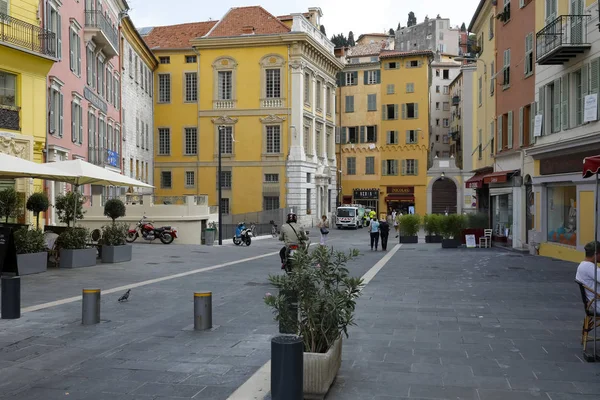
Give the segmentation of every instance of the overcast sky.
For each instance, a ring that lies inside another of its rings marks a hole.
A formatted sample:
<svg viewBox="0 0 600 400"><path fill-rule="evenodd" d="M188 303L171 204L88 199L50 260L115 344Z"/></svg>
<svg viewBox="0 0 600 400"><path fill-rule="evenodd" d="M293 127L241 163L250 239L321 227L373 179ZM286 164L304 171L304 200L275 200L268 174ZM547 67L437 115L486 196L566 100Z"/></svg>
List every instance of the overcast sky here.
<svg viewBox="0 0 600 400"><path fill-rule="evenodd" d="M133 0L128 0L131 10L130 15L137 28L164 25L220 19L230 7L260 5L275 16L299 12L306 12L309 7L320 7L324 15L321 22L325 26L328 37L336 33L347 33L352 30L356 38L363 33L383 32L392 28L396 29L399 22L406 27L407 15L412 10L415 14L419 24L427 14L430 18L434 18L439 14L445 18L449 18L452 26L464 23L468 26L479 0L415 0L297 0L289 2L278 0Z"/></svg>

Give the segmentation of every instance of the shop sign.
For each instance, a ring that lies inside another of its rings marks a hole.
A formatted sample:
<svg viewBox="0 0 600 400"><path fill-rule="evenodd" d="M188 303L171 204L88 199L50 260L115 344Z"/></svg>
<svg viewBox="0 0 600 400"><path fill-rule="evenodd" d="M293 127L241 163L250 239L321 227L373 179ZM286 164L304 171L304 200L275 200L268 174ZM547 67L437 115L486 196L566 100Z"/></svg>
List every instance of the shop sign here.
<svg viewBox="0 0 600 400"><path fill-rule="evenodd" d="M482 180L476 180L478 181L468 182L467 184L467 188L474 189L478 189L482 187Z"/></svg>
<svg viewBox="0 0 600 400"><path fill-rule="evenodd" d="M92 105L104 113L107 113L107 103L105 102L91 90L87 87L84 87L84 95L85 99L86 99L92 103Z"/></svg>
<svg viewBox="0 0 600 400"><path fill-rule="evenodd" d="M368 200L378 199L379 195L379 190L377 189L354 189L353 194L354 200L365 200L370 199Z"/></svg>
<svg viewBox="0 0 600 400"><path fill-rule="evenodd" d="M597 149L591 151L574 154L569 154L540 160L540 175L547 175L571 173L581 173L583 168L583 158L599 154Z"/></svg>
<svg viewBox="0 0 600 400"><path fill-rule="evenodd" d="M414 187L412 186L388 186L387 189L387 193L390 194L414 194Z"/></svg>

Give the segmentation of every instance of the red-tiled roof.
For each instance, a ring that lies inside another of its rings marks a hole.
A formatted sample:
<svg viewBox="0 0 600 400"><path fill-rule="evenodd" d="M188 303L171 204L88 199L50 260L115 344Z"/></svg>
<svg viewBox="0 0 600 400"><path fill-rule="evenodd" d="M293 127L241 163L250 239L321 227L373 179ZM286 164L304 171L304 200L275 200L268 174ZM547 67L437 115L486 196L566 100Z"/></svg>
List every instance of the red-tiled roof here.
<svg viewBox="0 0 600 400"><path fill-rule="evenodd" d="M143 37L149 48L154 49L176 49L191 48L190 40L203 36L219 21L206 21L204 22L189 23L176 25L155 27L149 32L149 34Z"/></svg>
<svg viewBox="0 0 600 400"><path fill-rule="evenodd" d="M261 35L287 33L291 30L278 19L260 6L251 6L249 7L239 7L231 8L225 15L208 33L205 37L227 37L251 34Z"/></svg>
<svg viewBox="0 0 600 400"><path fill-rule="evenodd" d="M277 16L277 20L278 19L281 21L288 21L293 19L293 16L291 15L280 15L282 16ZM310 15L310 13L303 13L301 14L305 17L309 17Z"/></svg>
<svg viewBox="0 0 600 400"><path fill-rule="evenodd" d="M380 58L405 57L416 56L424 55L433 56L433 52L429 50L423 50L425 51L417 50L415 51L410 51L406 52L400 51L382 51L380 55Z"/></svg>
<svg viewBox="0 0 600 400"><path fill-rule="evenodd" d="M387 41L380 41L372 43L364 44L358 44L349 48L347 53L347 57L353 57L372 56L379 55L383 49L387 46Z"/></svg>

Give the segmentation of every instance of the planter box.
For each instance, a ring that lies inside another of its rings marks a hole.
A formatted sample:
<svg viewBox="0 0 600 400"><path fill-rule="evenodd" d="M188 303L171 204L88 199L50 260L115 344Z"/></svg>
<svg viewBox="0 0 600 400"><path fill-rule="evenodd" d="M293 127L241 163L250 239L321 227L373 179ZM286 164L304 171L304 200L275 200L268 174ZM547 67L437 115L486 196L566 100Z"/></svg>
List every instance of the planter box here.
<svg viewBox="0 0 600 400"><path fill-rule="evenodd" d="M436 235L428 235L426 236L425 237L426 243L441 243L442 241L442 236Z"/></svg>
<svg viewBox="0 0 600 400"><path fill-rule="evenodd" d="M111 246L103 245L101 252L101 258L103 263L119 263L124 262L131 261L132 257L132 245Z"/></svg>
<svg viewBox="0 0 600 400"><path fill-rule="evenodd" d="M60 252L60 257L59 268L76 268L94 266L96 265L96 261L97 251L94 247L89 249L75 249L77 250L61 249Z"/></svg>
<svg viewBox="0 0 600 400"><path fill-rule="evenodd" d="M28 275L45 272L47 271L48 252L38 252L40 253L20 254L17 255L17 261L19 276Z"/></svg>
<svg viewBox="0 0 600 400"><path fill-rule="evenodd" d="M324 399L328 391L334 380L341 365L342 340L340 337L325 354L321 353L309 353L305 352L303 355L304 368L303 372L304 376L303 391L304 399L311 399L320 400Z"/></svg>
<svg viewBox="0 0 600 400"><path fill-rule="evenodd" d="M442 244L442 248L458 248L461 244L461 243L460 239L442 239L441 244Z"/></svg>
<svg viewBox="0 0 600 400"><path fill-rule="evenodd" d="M399 243L406 244L417 244L418 242L418 236L400 236L399 239Z"/></svg>

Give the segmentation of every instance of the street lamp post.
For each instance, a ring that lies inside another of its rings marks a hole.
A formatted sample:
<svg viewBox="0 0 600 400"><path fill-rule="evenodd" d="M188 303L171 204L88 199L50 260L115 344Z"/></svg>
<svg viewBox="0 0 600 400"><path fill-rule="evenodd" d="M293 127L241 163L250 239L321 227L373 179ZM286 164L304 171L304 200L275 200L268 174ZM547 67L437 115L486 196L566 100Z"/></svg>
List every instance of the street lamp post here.
<svg viewBox="0 0 600 400"><path fill-rule="evenodd" d="M219 126L218 129L218 190L218 243L221 247L222 243L222 180L222 147L221 149L222 143L222 132L223 126Z"/></svg>

